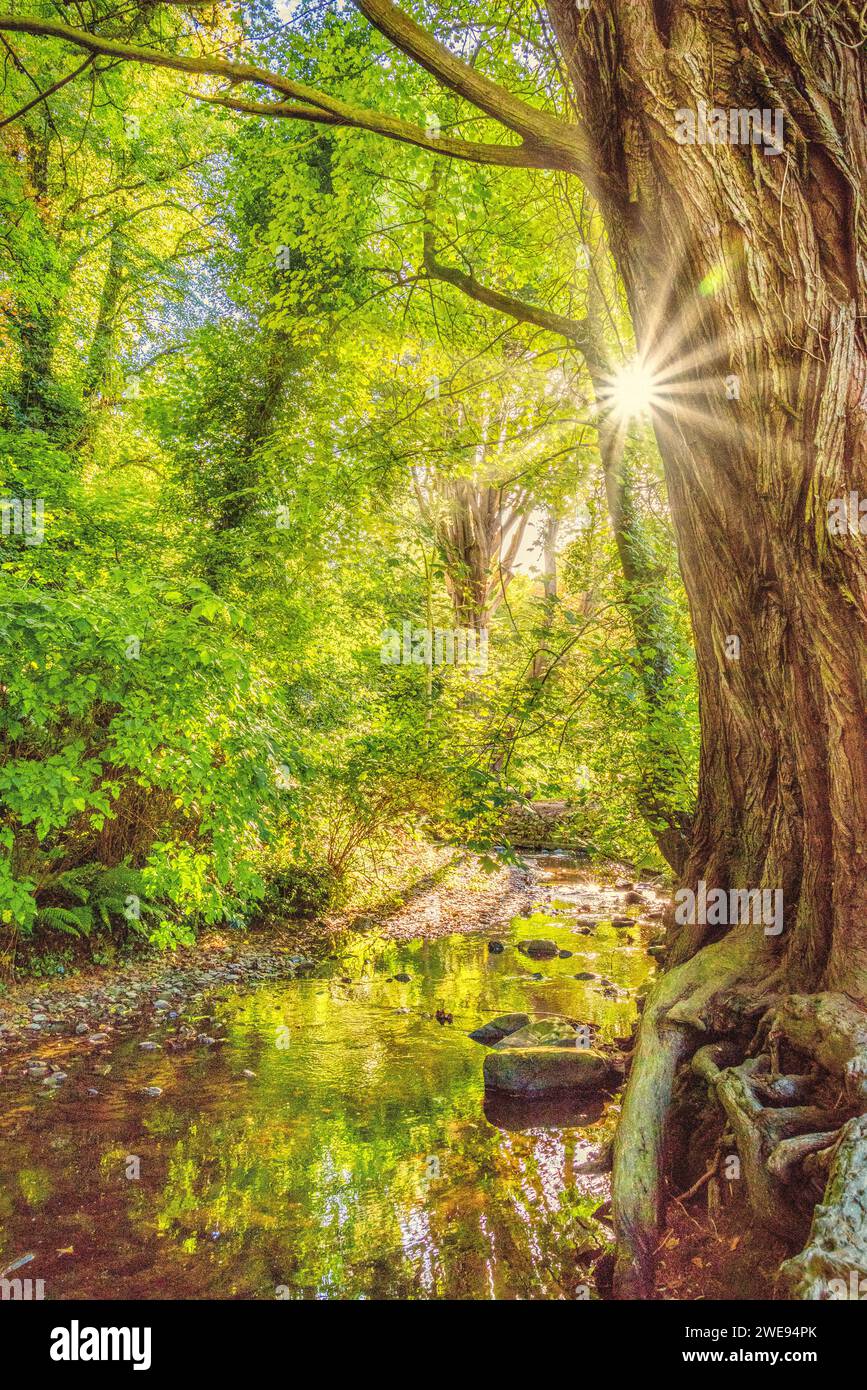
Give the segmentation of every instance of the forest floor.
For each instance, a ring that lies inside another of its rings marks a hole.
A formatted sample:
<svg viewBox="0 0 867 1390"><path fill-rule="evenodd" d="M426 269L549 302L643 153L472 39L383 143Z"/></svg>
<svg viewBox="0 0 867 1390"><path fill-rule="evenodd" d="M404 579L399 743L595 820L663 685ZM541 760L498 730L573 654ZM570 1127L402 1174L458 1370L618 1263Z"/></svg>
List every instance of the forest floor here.
<svg viewBox="0 0 867 1390"><path fill-rule="evenodd" d="M722 1204L713 1212L709 1211L706 1189L686 1203L675 1198L668 1203L666 1228L660 1246L657 1269L657 1295L666 1301L697 1300L747 1301L772 1298L775 1275L781 1263L794 1252L782 1239L757 1225L739 1184L729 1183L725 1185Z"/></svg>

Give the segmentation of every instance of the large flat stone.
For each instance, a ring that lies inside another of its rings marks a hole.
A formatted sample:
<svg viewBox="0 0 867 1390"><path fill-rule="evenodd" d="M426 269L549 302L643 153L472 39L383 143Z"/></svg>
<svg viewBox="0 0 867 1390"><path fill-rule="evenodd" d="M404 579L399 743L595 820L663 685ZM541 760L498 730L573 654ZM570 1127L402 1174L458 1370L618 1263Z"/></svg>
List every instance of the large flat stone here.
<svg viewBox="0 0 867 1390"><path fill-rule="evenodd" d="M484 1078L486 1089L532 1098L578 1091L590 1092L616 1085L620 1079L618 1073L606 1057L590 1049L549 1047L495 1049L484 1058Z"/></svg>

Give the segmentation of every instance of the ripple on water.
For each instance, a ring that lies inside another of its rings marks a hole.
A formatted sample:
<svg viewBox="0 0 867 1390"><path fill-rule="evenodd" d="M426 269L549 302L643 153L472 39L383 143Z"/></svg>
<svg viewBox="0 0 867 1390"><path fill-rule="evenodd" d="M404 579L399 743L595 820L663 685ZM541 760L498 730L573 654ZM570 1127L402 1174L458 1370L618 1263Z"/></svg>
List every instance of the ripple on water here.
<svg viewBox="0 0 867 1390"><path fill-rule="evenodd" d="M260 984L214 1001L198 1024L217 1042L188 1052L142 1051L136 1038L70 1065L68 1081L50 1095L31 1082L14 1087L5 1111L0 1159L0 1268L32 1249L31 1277L44 1279L47 1298L241 1297L530 1298L571 1296L585 1275L593 1245L586 1219L604 1195L604 1179L575 1173L610 1135L614 1116L610 1103L522 1104L482 1095L483 1048L466 1037L468 1030L498 1013L559 1014L598 1025L603 1038L628 1033L635 1016L635 993L651 970L637 935L605 924L582 936L569 912L571 885L557 881L558 908L514 923L502 954L489 954L485 936L458 936L398 945L360 938L310 979ZM514 949L516 939L546 935L570 957L531 961ZM581 971L612 981L622 993L606 999L598 980L575 980ZM438 1006L453 1014L453 1025L439 1026L434 1016ZM163 1023L149 1035L159 1041L170 1031Z"/></svg>

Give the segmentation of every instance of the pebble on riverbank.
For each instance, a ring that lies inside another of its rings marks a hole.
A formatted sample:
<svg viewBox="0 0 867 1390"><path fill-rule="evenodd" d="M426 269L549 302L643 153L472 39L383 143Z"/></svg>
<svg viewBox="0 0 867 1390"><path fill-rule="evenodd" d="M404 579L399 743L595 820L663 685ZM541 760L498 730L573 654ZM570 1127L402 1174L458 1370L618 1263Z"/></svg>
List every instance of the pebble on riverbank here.
<svg viewBox="0 0 867 1390"><path fill-rule="evenodd" d="M187 1007L212 990L272 979L291 978L312 973L319 959L331 953L340 937L362 925L358 918L335 916L319 921L274 925L241 937L221 931L204 934L192 947L180 947L169 957L154 950L126 964L88 970L62 979L40 982L25 979L10 984L0 1000L0 1076L36 1053L55 1059L92 1051L110 1040L115 1030L134 1031L173 1023ZM490 874L482 870L475 856L437 846L425 848L423 885L402 905L377 919L368 910L363 926L398 942L473 931L505 929L515 915L527 910L535 880L532 871L508 867Z"/></svg>
<svg viewBox="0 0 867 1390"><path fill-rule="evenodd" d="M0 999L0 1074L22 1068L26 1056L50 1057L53 1075L65 1058L97 1050L112 1041L115 1033L170 1028L184 1011L209 992L260 981L309 975L345 934L361 928L398 943L470 932L493 934L488 947L493 955L504 949L495 934L508 928L514 918L531 912L548 893L534 866L507 866L487 874L474 855L439 846L425 846L418 887L398 906L376 918L369 909L364 918L347 916L272 926L243 936L222 931L205 934L193 946L180 948L169 957L154 951L123 965L89 970L62 980L38 983L28 979L12 983ZM611 889L588 881L597 875L588 867L586 890L594 895L592 921L599 921L599 901L615 898ZM649 918L661 911L654 886L641 884ZM577 933L591 932L587 916L577 904ZM186 1039L166 1039L166 1048L176 1050ZM544 941L544 954L560 955L555 945ZM143 1048L152 1051L161 1045L152 1037Z"/></svg>

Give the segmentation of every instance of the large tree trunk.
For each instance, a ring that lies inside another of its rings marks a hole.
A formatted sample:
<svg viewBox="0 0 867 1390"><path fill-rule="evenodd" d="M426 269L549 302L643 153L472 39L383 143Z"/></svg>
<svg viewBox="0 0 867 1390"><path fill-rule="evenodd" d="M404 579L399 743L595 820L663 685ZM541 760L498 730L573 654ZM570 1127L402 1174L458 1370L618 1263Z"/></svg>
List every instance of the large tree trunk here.
<svg viewBox="0 0 867 1390"><path fill-rule="evenodd" d="M283 78L222 59L151 52L45 21L5 16L3 29L62 36L93 52L267 85L296 101L296 117L354 126L469 162L580 173L599 202L631 311L640 352L656 376L655 421L694 628L701 695L702 751L699 802L684 883L784 891L785 930L769 937L761 924L686 925L673 944L672 966L646 1004L614 1157L619 1291L644 1292L649 1285L668 1152L673 1081L691 1057L691 1076L723 1107L742 1152L751 1201L759 1217L804 1236L803 1212L785 1196L827 1176L825 1203L817 1209L807 1250L786 1265L787 1287L801 1297L824 1297L841 1252L867 1276L867 1206L862 1188L867 1102L867 751L865 643L867 556L858 524L865 479L867 258L864 187L867 164L865 22L851 0L767 7L754 0L595 0L547 0L582 125L543 112L462 62L387 0L354 0L382 33L438 79L521 137L517 146L431 136L411 123L315 94ZM491 307L512 312L511 299L452 269L439 275ZM516 316L581 343L582 325L524 305ZM833 535L827 525L829 502L855 495L854 528ZM784 126L778 148L744 143L753 110L775 138L779 111ZM720 108L726 139L708 140L705 107ZM272 108L222 96L220 104L258 113ZM681 144L689 114L702 139Z"/></svg>
<svg viewBox="0 0 867 1390"><path fill-rule="evenodd" d="M656 375L658 400L654 415L695 635L701 702L702 749L698 808L684 884L783 889L786 925L778 938L763 937L761 923L737 932L715 979L728 994L723 1018L701 959L728 927L686 924L673 942L671 962L678 965L647 1011L618 1147L622 1290L646 1288L652 1227L666 1161L665 1121L674 1069L694 1047L710 1016L719 1031L785 992L823 990L867 1002L867 633L867 550L858 529L831 535L826 521L832 499L866 496L865 439L867 388L864 179L867 172L866 75L853 9L845 5L795 7L789 19L742 0L696 7L674 0L610 0L580 11L570 0L549 0L549 7L602 178L597 191L634 320L640 355ZM678 113L701 104L710 108L783 110L783 152L739 142L678 144ZM653 1143L637 1138L639 1094L647 1127L659 1120ZM739 959L745 998L736 1002Z"/></svg>

